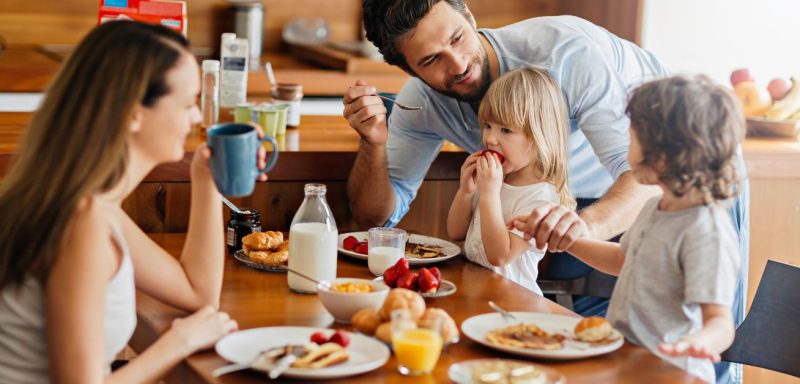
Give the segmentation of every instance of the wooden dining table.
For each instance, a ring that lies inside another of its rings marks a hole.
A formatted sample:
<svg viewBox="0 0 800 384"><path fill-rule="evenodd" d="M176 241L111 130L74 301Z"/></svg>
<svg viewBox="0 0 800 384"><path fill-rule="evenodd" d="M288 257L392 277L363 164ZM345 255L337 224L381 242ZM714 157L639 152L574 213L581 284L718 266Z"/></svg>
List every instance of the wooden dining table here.
<svg viewBox="0 0 800 384"><path fill-rule="evenodd" d="M257 270L243 264L221 250L220 257L226 257L220 307L238 322L240 329L276 326L294 326L323 327L350 329L347 325L337 324L324 308L316 295L292 293L288 288L286 273ZM445 309L459 325L469 317L492 311L487 303L490 299L508 310L539 312L573 316L578 316L567 309L459 256L438 264L444 278L456 283L457 291L450 296L426 299L426 306ZM567 383L693 383L702 381L660 359L645 349L626 342L621 348L609 354L580 360L560 361L532 360L556 370L564 375ZM477 358L520 358L485 347L461 335L461 340L444 350L432 374L418 377L403 376L397 370L397 363L393 357L384 365L376 370L359 375L331 381L338 383L449 383L448 368L454 363ZM210 372L228 363L212 349L193 354L172 371L166 381L184 383L254 383L267 381L264 373L253 371L241 371L214 378ZM140 292L137 296L138 327L130 343L134 350L141 351L154 342L158 336L168 329L173 319L188 314L168 306ZM372 278L365 261L339 254L337 277L349 277ZM155 233L148 235L175 257L179 256L186 236L182 233ZM301 382L300 380L278 379L277 382Z"/></svg>

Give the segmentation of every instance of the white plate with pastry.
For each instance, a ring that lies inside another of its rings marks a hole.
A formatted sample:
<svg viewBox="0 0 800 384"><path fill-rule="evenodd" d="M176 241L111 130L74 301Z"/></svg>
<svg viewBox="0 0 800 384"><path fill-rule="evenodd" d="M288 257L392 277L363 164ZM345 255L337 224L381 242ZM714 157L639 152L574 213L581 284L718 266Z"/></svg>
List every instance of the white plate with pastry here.
<svg viewBox="0 0 800 384"><path fill-rule="evenodd" d="M415 234L410 234L407 243L405 256L411 266L423 265L436 263L448 260L460 254L462 249L457 245L448 241L434 237ZM348 256L363 260L368 260L368 255L350 250L344 248L343 243L346 238L350 236L354 237L360 242L367 241L368 237L368 232L362 231L360 232L352 232L339 234L338 239L338 251Z"/></svg>
<svg viewBox="0 0 800 384"><path fill-rule="evenodd" d="M266 327L238 331L225 336L216 343L215 350L220 356L233 363L250 364L258 358L260 352L289 344L302 344L309 343L311 335L317 332L331 333L331 329L308 327ZM302 379L333 379L351 376L374 370L384 365L390 356L390 352L386 345L376 339L359 334L350 333L350 342L346 350L348 357L345 361L321 368L302 368L290 367L280 377ZM256 370L267 370L256 364L251 367Z"/></svg>
<svg viewBox="0 0 800 384"><path fill-rule="evenodd" d="M612 352L620 348L624 343L624 338L603 319L591 318L588 324L586 320L582 325L592 325L587 329L579 328L579 338L575 333L575 329L582 318L547 313L529 312L511 312L518 321L506 319L499 313L488 313L467 318L461 325L461 329L465 336L482 345L505 352L522 356L553 360L568 360L592 357Z"/></svg>
<svg viewBox="0 0 800 384"><path fill-rule="evenodd" d="M271 231L248 234L242 238L242 249L237 251L233 255L235 259L252 268L268 271L277 272L286 272L286 267L288 259L288 239L285 239L282 232Z"/></svg>
<svg viewBox="0 0 800 384"><path fill-rule="evenodd" d="M448 373L449 379L458 384L468 384L488 382L520 382L536 384L562 384L566 382L564 376L558 371L549 367L524 361L504 359L474 359L456 363L450 366Z"/></svg>

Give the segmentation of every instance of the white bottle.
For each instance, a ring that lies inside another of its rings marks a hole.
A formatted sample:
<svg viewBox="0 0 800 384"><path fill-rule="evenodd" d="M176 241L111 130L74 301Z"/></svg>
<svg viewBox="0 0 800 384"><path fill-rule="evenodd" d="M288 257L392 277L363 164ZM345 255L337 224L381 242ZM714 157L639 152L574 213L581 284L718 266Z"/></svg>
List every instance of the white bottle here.
<svg viewBox="0 0 800 384"><path fill-rule="evenodd" d="M217 124L219 113L219 80L220 62L217 60L203 60L202 65L201 90L201 110L203 118L202 125L204 129Z"/></svg>
<svg viewBox="0 0 800 384"><path fill-rule="evenodd" d="M332 214L325 199L326 186L322 184L305 184L305 198L293 219L290 227L288 267L318 281L331 281L336 278L338 230ZM288 283L291 290L304 293L316 293L316 284L293 273L287 273Z"/></svg>
<svg viewBox="0 0 800 384"><path fill-rule="evenodd" d="M221 61L222 67L220 85L220 105L224 108L233 108L246 102L247 90L248 59L249 53L247 40L238 38L232 33L223 33L221 43Z"/></svg>

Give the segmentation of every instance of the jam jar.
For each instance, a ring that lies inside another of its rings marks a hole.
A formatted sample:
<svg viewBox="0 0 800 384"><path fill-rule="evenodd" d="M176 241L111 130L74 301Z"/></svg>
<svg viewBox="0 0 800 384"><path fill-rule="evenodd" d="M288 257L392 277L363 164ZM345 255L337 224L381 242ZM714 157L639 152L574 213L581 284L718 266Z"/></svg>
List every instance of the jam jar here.
<svg viewBox="0 0 800 384"><path fill-rule="evenodd" d="M226 241L227 249L232 253L242 249L242 238L250 233L261 232L261 223L259 210L242 210L241 214L231 210L229 221L227 222Z"/></svg>

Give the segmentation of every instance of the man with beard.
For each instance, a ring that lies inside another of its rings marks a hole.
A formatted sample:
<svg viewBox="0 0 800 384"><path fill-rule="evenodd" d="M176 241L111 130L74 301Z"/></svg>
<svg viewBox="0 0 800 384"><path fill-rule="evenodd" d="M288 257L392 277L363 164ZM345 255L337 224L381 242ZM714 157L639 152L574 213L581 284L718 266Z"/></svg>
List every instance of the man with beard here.
<svg viewBox="0 0 800 384"><path fill-rule="evenodd" d="M401 68L411 76L397 96L399 103L424 107L420 111L408 111L394 108L387 122L385 108L374 87L362 81L349 88L344 97L344 116L361 137L358 153L348 183L348 192L355 220L366 226L395 226L407 211L429 167L446 139L471 153L483 149L481 128L477 120L477 108L490 83L509 70L521 67L537 67L545 70L560 84L567 103L570 122L568 141L569 182L578 202L577 213L559 205L545 206L532 212L533 227L523 229L536 240L536 245L554 252L565 250L579 237L610 239L628 229L645 202L658 191L635 183L626 159L629 139L629 120L625 114L628 92L643 82L667 75L667 70L652 54L594 24L573 16L542 17L526 20L497 29L477 29L474 18L462 0L363 0L363 19L368 39L378 47L386 62ZM551 278L569 279L585 275L591 269L567 254L557 254L546 273ZM739 231L744 261L741 269L747 272L747 183L730 212ZM575 301L575 311L583 315L604 313L608 301L582 297ZM743 275L738 283L734 316L739 324L743 316L745 279Z"/></svg>

